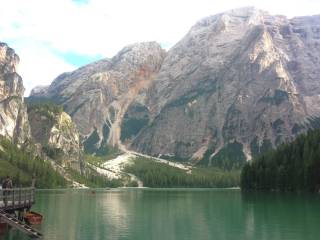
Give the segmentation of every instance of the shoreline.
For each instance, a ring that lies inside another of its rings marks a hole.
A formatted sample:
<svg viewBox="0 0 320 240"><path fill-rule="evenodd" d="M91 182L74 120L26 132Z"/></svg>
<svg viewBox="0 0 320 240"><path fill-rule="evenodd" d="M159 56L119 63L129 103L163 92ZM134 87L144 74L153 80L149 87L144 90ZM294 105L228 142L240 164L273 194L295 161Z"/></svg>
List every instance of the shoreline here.
<svg viewBox="0 0 320 240"><path fill-rule="evenodd" d="M240 187L219 188L211 188L191 187L192 188L184 187L179 187L165 188L143 187L120 187L116 188L64 188L44 189L36 189L36 191L65 191L69 190L74 191L74 190L79 191L79 190L84 191L89 191L96 190L103 191L122 190L241 190Z"/></svg>

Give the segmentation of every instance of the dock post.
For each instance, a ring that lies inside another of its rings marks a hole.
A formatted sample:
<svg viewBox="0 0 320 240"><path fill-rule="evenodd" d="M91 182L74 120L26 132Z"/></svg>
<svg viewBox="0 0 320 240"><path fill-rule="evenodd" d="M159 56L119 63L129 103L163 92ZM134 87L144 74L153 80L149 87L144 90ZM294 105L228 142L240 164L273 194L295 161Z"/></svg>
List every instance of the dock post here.
<svg viewBox="0 0 320 240"><path fill-rule="evenodd" d="M21 188L19 188L19 197L18 202L19 200L19 204L21 207Z"/></svg>
<svg viewBox="0 0 320 240"><path fill-rule="evenodd" d="M12 193L12 205L14 209L15 206L15 190L13 189L11 189Z"/></svg>

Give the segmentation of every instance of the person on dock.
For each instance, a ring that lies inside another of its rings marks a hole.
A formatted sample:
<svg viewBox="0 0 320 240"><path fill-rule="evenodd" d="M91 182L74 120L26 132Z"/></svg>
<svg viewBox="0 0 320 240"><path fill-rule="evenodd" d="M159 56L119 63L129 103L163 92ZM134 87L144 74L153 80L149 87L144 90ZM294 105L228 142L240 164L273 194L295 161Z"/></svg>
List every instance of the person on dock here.
<svg viewBox="0 0 320 240"><path fill-rule="evenodd" d="M7 206L8 198L8 197L10 194L10 190L5 190L7 189L11 189L13 186L12 181L9 175L8 177L7 175L6 179L4 179L2 183L3 195L3 201L5 206Z"/></svg>
<svg viewBox="0 0 320 240"><path fill-rule="evenodd" d="M32 180L31 187L34 188L35 188L36 180L35 174L32 175Z"/></svg>

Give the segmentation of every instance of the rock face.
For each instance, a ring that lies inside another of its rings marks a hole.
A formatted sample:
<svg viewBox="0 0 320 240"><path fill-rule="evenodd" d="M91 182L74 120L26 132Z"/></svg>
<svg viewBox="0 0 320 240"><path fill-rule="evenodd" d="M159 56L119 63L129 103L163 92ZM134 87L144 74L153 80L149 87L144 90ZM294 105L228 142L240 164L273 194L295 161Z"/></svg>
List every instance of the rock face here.
<svg viewBox="0 0 320 240"><path fill-rule="evenodd" d="M242 162L263 151L289 140L309 128L318 127L318 118L320 114L320 16L304 17L289 19L283 16L273 16L263 11L252 8L245 8L230 11L203 19L193 26L187 35L165 55L157 43L146 43L134 45L125 48L114 58L100 61L81 68L74 72L60 75L44 93L35 96L48 97L62 102L78 126L82 135L89 136L87 142L98 145L104 142L114 145L119 144L120 132L122 141L135 150L155 156L164 156L196 161L209 165L225 166L232 167L233 162Z"/></svg>
<svg viewBox="0 0 320 240"><path fill-rule="evenodd" d="M320 87L319 80L320 68L320 16L289 19L282 16L272 16L265 12L251 8L235 10L204 19L197 23L183 39L169 51L150 94L149 107L154 110L152 126L141 133L134 143L135 149L155 155L162 154L179 156L186 159L190 158L201 159L207 152L208 164L220 155L238 148L248 158L267 148L291 139L308 125L308 118L319 116L319 100Z"/></svg>
<svg viewBox="0 0 320 240"><path fill-rule="evenodd" d="M19 57L15 54L14 50L10 48L4 43L0 43L0 135L11 139L18 144L22 144L26 142L30 137L30 131L27 114L26 108L24 104L24 100L23 96L24 92L24 89L21 77L17 74L17 66L19 62Z"/></svg>
<svg viewBox="0 0 320 240"><path fill-rule="evenodd" d="M83 136L88 139L84 143L87 150L98 149L107 143L113 146L119 145L120 135L120 126L124 115L128 107L131 103L145 98L145 92L150 86L154 78L160 69L165 53L157 43L152 42L131 45L126 47L111 59L105 59L83 67L71 73L65 73L57 77L46 91L48 93L43 95L43 90L30 96L35 97L41 97L45 96L65 106L66 110L74 120Z"/></svg>
<svg viewBox="0 0 320 240"><path fill-rule="evenodd" d="M63 111L61 107L46 105L34 105L29 107L28 108L28 113L32 137L35 143L40 144L43 152L52 159L55 160L64 167L71 167L77 170L81 170L82 156L83 149L80 140L79 133L70 116Z"/></svg>
<svg viewBox="0 0 320 240"><path fill-rule="evenodd" d="M15 143L19 145L24 145L33 149L31 142L40 143L42 150L51 151L50 154L60 154L63 160L62 165L69 165L79 170L81 163L81 156L82 150L78 132L69 115L62 111L50 111L51 109L44 109L47 105L42 106L42 108L33 107L29 112L24 101L24 89L22 79L17 73L17 66L19 62L19 57L15 54L14 50L10 48L4 43L0 43L0 136L11 139ZM58 109L56 106L54 109Z"/></svg>
<svg viewBox="0 0 320 240"><path fill-rule="evenodd" d="M295 18L290 20L283 16L272 16L265 12L252 8L234 10L203 19L197 23L183 39L170 50L155 81L147 100L150 109L154 109L152 121L149 128L144 129L135 140L133 145L136 150L156 155L169 155L179 156L184 159L204 159L205 164L212 164L222 158L228 158L229 153L238 149L233 155L239 160L248 159L262 151L290 139L313 123L312 119L319 117L320 71L320 16Z"/></svg>
<svg viewBox="0 0 320 240"><path fill-rule="evenodd" d="M38 86L34 88L33 88L30 94L30 95L34 96L41 95L46 95L48 92L47 91L49 87L50 86Z"/></svg>

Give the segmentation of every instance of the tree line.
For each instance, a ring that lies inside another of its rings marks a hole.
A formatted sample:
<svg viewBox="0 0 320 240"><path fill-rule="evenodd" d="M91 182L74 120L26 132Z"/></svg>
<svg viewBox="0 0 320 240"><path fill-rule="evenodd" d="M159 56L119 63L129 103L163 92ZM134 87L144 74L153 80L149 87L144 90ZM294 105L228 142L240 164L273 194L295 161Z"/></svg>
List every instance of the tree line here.
<svg viewBox="0 0 320 240"><path fill-rule="evenodd" d="M320 190L320 130L314 130L299 136L293 142L280 145L277 149L268 151L267 153L263 154L249 162L243 167L241 174L241 188L244 190L255 190L278 191L305 191L316 192Z"/></svg>
<svg viewBox="0 0 320 240"><path fill-rule="evenodd" d="M36 179L36 188L56 188L63 187L67 186L67 182L51 165L51 164L36 156L32 153L33 152L23 148L19 148L7 139L0 139L0 177L2 181L7 175L11 177L13 181L14 187L22 187L31 186L32 176L35 175Z"/></svg>
<svg viewBox="0 0 320 240"><path fill-rule="evenodd" d="M125 171L131 173L135 175L143 181L145 187L151 187L167 188L182 187L205 188L224 187L234 187L239 186L240 178L240 171L225 171L216 168L194 167L190 173L188 173L184 170L161 163L155 161L147 158L140 157L135 159L133 164L126 166Z"/></svg>

